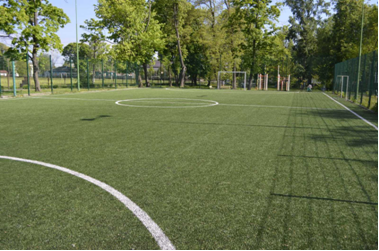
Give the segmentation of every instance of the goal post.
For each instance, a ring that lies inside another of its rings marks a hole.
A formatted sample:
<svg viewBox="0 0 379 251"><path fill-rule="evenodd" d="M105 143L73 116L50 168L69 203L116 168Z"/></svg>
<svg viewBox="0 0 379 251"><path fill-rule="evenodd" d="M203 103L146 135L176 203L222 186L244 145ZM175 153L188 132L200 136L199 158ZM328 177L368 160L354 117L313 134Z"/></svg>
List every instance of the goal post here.
<svg viewBox="0 0 379 251"><path fill-rule="evenodd" d="M233 75L236 74L243 75L241 76L236 76L237 88L239 87L244 89L245 91L246 89L246 84L247 76L245 71L220 71L218 72L217 83L217 89L223 89L227 87L230 89L231 85L229 84L233 82ZM228 75L226 78L223 76Z"/></svg>
<svg viewBox="0 0 379 251"><path fill-rule="evenodd" d="M263 74L258 74L257 77L257 87L256 85L257 90L268 90L268 74L262 75Z"/></svg>
<svg viewBox="0 0 379 251"><path fill-rule="evenodd" d="M346 79L346 88L345 99L348 100L348 96L349 92L348 93L349 89L348 91L349 83L349 76L347 75L337 75L337 83L339 79L340 81L341 88L340 95L342 99L343 97L344 83L344 79Z"/></svg>

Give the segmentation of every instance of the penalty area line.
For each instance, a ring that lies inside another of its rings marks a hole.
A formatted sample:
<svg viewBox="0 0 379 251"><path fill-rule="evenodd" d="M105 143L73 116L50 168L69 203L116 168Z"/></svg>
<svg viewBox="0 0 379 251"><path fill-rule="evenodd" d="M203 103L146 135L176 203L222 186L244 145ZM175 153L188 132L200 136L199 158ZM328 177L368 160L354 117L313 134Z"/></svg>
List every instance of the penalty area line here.
<svg viewBox="0 0 379 251"><path fill-rule="evenodd" d="M84 174L74 171L70 169L55 165L43 162L32 160L0 155L0 159L4 159L34 164L58 170L72 175L87 181L97 186L106 191L113 196L127 207L141 222L147 229L151 234L156 241L159 247L163 250L175 250L175 247L157 224L152 220L148 214L144 211L136 204L127 197L120 192L114 188L105 183Z"/></svg>

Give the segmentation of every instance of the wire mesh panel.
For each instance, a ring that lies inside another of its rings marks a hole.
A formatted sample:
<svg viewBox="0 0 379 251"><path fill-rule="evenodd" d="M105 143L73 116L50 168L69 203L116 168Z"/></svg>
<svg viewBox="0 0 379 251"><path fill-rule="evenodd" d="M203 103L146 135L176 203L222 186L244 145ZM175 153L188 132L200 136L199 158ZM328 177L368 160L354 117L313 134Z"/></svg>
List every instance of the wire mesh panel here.
<svg viewBox="0 0 379 251"><path fill-rule="evenodd" d="M347 96L348 100L354 101L368 108L377 107L378 77L377 79L378 71L378 54L377 50L372 52L361 56L361 64L360 73L358 79L358 74L359 58L355 58L336 64L335 67L334 84L333 89L335 93L344 97ZM359 80L359 87L357 84Z"/></svg>

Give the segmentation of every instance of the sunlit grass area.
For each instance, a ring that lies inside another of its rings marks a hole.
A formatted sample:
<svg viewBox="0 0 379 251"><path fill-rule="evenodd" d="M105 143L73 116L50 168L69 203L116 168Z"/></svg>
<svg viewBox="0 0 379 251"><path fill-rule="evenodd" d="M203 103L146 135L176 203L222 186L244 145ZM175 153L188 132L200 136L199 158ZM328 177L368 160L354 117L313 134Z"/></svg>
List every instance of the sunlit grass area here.
<svg viewBox="0 0 379 251"><path fill-rule="evenodd" d="M209 90L167 88L141 89L124 87L114 91L77 93L0 100L1 130L0 155L39 161L67 168L103 182L117 190L139 206L160 228L177 249L378 249L378 231L377 220L378 178L378 131L321 92L306 93L298 92ZM41 165L0 158L0 249L156 249L160 247L149 231L133 213L111 194L81 178ZM377 126L377 115L333 95L327 94Z"/></svg>

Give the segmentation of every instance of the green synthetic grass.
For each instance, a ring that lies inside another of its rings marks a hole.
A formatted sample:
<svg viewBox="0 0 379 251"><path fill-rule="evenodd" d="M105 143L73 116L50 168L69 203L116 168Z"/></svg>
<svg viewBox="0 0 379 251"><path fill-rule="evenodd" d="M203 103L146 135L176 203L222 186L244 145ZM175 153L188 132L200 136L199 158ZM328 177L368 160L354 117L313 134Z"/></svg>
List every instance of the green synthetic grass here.
<svg viewBox="0 0 379 251"><path fill-rule="evenodd" d="M106 183L123 193L143 209L161 228L177 249L378 249L378 243L378 138L377 131L321 93L237 91L227 90L136 89L91 93L83 93L0 100L1 124L0 155L30 159L62 166L83 173ZM147 230L127 208L105 191L79 178L41 166L0 159L0 249L159 249ZM370 113L351 103L337 100L377 125L377 114ZM121 103L147 107L129 107L115 105L116 100L143 99ZM208 102L195 100L209 100L219 102L217 106L190 108Z"/></svg>

